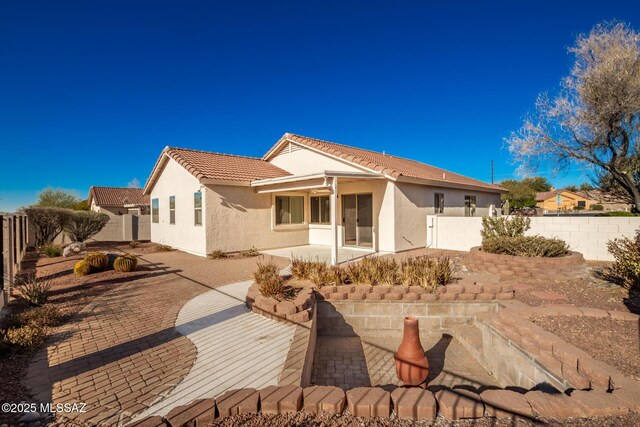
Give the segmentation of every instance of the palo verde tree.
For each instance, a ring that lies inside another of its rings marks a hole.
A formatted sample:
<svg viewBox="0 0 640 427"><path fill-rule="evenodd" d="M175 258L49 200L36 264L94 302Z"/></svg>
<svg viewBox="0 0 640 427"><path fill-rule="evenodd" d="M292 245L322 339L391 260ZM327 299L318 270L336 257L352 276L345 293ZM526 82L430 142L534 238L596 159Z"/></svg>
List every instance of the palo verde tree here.
<svg viewBox="0 0 640 427"><path fill-rule="evenodd" d="M535 113L526 118L521 128L505 139L510 152L523 171L534 171L541 162L551 162L559 171L570 165L587 166L593 173L593 179L603 190L616 189L634 206L635 213L640 210L640 34L624 23L605 23L597 25L589 34L579 36L570 51L575 54L576 60L569 76L563 79L559 93L554 97L543 94L538 97Z"/></svg>

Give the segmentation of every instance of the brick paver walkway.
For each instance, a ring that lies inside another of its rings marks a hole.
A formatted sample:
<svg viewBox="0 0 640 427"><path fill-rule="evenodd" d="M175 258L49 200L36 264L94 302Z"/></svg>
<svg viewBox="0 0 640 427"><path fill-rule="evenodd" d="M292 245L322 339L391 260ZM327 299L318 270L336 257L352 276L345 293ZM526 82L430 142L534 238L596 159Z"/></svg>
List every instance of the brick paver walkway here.
<svg viewBox="0 0 640 427"><path fill-rule="evenodd" d="M362 386L391 385L402 385L397 378L393 356L401 341L401 337L386 338L368 337L336 337L320 336L316 349L312 382L321 385L334 385L346 389ZM430 366L429 385L435 386L439 385L451 387L465 385L477 390L489 386L499 387L498 381L484 369L468 351L455 339L445 335L422 338L422 345L426 350Z"/></svg>
<svg viewBox="0 0 640 427"><path fill-rule="evenodd" d="M79 420L89 420L93 423L122 424L168 394L189 372L196 357L196 348L189 339L173 329L177 314L186 302L199 294L221 285L250 277L259 259L209 260L178 252L145 254L140 264L165 273L120 285L95 299L58 332L47 346L43 347L35 357L24 381L35 397L43 403L86 403L86 413L77 415ZM277 259L280 266L287 265L287 260Z"/></svg>

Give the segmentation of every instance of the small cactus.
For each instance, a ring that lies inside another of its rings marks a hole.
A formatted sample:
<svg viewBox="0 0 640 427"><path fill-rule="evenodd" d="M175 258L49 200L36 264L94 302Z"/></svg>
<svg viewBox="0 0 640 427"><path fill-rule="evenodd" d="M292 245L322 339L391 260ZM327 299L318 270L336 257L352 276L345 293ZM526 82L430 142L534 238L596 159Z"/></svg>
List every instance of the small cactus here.
<svg viewBox="0 0 640 427"><path fill-rule="evenodd" d="M91 273L91 267L87 262L83 261L79 261L75 266L74 269L74 273L79 276L85 276Z"/></svg>
<svg viewBox="0 0 640 427"><path fill-rule="evenodd" d="M114 269L119 272L131 272L136 270L137 266L137 259L134 255L126 254L125 255L117 257L114 262Z"/></svg>
<svg viewBox="0 0 640 427"><path fill-rule="evenodd" d="M109 262L108 256L101 252L91 252L85 256L84 261L90 266L93 271L103 271L107 266Z"/></svg>

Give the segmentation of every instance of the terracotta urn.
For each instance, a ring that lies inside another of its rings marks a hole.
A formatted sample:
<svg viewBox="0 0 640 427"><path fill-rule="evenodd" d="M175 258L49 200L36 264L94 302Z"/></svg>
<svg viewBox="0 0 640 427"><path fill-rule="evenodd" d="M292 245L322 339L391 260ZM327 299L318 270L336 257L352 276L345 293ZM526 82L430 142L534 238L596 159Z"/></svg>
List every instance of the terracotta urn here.
<svg viewBox="0 0 640 427"><path fill-rule="evenodd" d="M402 341L397 351L394 356L397 374L398 379L405 385L410 385L414 386L421 385L426 386L426 382L429 372L429 365L423 348L420 341L418 319L414 317L405 317L404 322L404 332Z"/></svg>

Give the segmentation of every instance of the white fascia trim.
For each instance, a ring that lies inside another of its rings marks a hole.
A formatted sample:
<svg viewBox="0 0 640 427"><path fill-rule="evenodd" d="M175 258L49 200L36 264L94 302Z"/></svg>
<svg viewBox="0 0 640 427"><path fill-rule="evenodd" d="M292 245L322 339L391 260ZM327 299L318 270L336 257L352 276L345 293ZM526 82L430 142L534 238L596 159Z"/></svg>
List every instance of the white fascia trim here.
<svg viewBox="0 0 640 427"><path fill-rule="evenodd" d="M233 186L248 187L252 184L251 183L250 181L238 181L226 180L212 179L206 178L208 179L204 179L200 180L200 183L206 185L212 185Z"/></svg>
<svg viewBox="0 0 640 427"><path fill-rule="evenodd" d="M370 179L380 179L387 178L384 174L378 173L349 172L341 171L323 171L325 172L306 175L301 175L281 177L264 179L252 181L250 185L254 187L301 181L316 179L323 179L331 177L351 178Z"/></svg>
<svg viewBox="0 0 640 427"><path fill-rule="evenodd" d="M499 194L508 192L507 190L495 189L487 188L478 186L454 183L435 180L431 180L419 178L401 176L397 178L397 182L402 182L435 187L448 188L464 189L476 191L495 193Z"/></svg>
<svg viewBox="0 0 640 427"><path fill-rule="evenodd" d="M161 157L156 163L151 173L151 177L148 181L143 189L143 195L150 195L153 187L154 187L157 180L160 172L164 167L169 158L166 151L169 147L165 147L161 153Z"/></svg>

